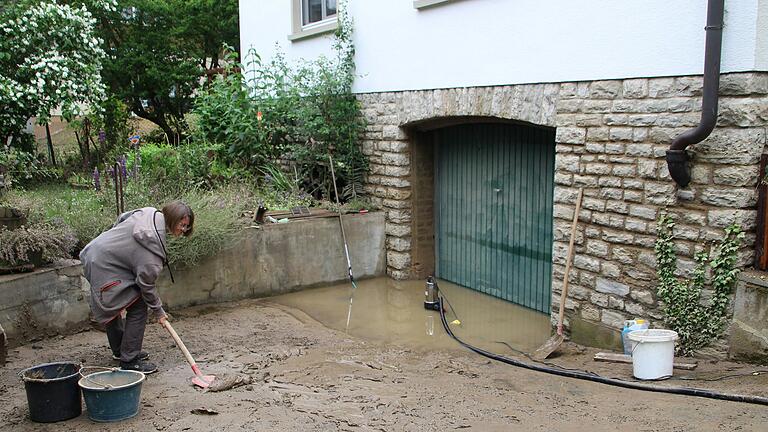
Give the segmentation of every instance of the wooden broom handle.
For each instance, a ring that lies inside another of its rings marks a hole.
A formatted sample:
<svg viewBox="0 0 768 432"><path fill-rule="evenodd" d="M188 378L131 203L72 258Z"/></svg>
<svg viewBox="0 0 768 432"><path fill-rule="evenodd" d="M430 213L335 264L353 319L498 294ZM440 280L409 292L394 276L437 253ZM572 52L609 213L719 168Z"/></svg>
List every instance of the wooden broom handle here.
<svg viewBox="0 0 768 432"><path fill-rule="evenodd" d="M180 338L167 319L162 321L162 324L172 337L179 348L180 348L191 367L194 373L198 376L203 376L196 364L194 360L186 347Z"/></svg>
<svg viewBox="0 0 768 432"><path fill-rule="evenodd" d="M572 252L574 244L576 231L583 195L583 189L580 187L578 194L571 228L569 244L567 254L565 271L564 276L563 287L559 312L559 317L557 329L557 334L561 336L563 335L563 325L566 299L567 297L569 281L569 275L572 258Z"/></svg>

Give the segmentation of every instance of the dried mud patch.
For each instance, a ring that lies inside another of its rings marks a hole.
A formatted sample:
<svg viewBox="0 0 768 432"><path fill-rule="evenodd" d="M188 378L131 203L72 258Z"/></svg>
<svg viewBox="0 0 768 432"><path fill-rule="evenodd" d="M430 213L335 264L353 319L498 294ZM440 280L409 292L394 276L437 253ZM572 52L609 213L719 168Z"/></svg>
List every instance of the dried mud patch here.
<svg viewBox="0 0 768 432"><path fill-rule="evenodd" d="M222 392L205 392L191 386L192 372L169 336L157 325L149 325L144 346L161 369L144 383L140 415L114 426L127 431L289 430L430 431L464 429L484 431L505 430L550 431L555 430L612 431L621 429L642 431L763 430L768 419L766 406L629 390L522 369L492 361L461 348L431 351L407 346L383 345L326 328L301 313L261 301L246 301L209 308L192 308L175 313L174 326L205 374L246 376L251 382ZM41 340L37 349L25 345L9 352L10 363L0 370L0 431L74 430L97 431L105 427L89 421L86 415L52 426L32 423L28 417L25 391L16 374L23 369L43 362L74 360L86 365L113 366L104 334L93 330L71 336ZM768 396L766 374L748 375L755 365L701 362L696 372L682 372L662 385L681 385L738 393ZM592 362L594 351L566 343L549 362L565 367L588 370L607 376L631 379L631 366ZM679 378L691 374L716 381L692 381Z"/></svg>

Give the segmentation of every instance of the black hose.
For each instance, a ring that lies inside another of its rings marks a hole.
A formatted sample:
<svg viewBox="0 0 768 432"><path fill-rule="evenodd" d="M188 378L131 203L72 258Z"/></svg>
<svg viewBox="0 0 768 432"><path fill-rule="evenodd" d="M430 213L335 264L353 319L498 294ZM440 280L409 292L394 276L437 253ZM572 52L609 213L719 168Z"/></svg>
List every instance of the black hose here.
<svg viewBox="0 0 768 432"><path fill-rule="evenodd" d="M739 402L768 405L768 398L759 396L727 394L704 389L680 387L669 387L646 384L599 376L582 371L562 370L546 366L526 363L483 350L466 343L454 335L448 324L443 307L443 295L439 299L441 321L445 330L449 335L463 346L481 355L497 361L528 369L567 377L580 379L626 388L640 390L684 395Z"/></svg>

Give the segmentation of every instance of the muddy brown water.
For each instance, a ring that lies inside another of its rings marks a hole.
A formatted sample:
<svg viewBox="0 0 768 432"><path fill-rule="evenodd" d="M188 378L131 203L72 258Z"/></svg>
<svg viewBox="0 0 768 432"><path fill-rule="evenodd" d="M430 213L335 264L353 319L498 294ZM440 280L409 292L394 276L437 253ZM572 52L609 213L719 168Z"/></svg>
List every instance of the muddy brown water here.
<svg viewBox="0 0 768 432"><path fill-rule="evenodd" d="M277 303L296 308L329 327L363 339L402 345L415 349L457 349L457 343L448 336L443 329L439 312L425 309L423 305L425 298L425 281L397 281L387 278L377 278L357 282L357 290L348 282L327 287L284 295L271 300ZM449 303L445 304L446 318L456 336L480 348L494 352L507 352L510 348L526 352L533 351L550 337L550 323L547 315L460 286L447 281L438 280L440 290ZM352 311L349 328L346 327L349 297L353 291Z"/></svg>
<svg viewBox="0 0 768 432"><path fill-rule="evenodd" d="M263 431L286 430L321 431L434 431L457 430L496 431L764 431L768 422L767 406L631 390L540 373L495 362L462 348L444 334L436 314L423 309L424 281L398 282L385 280L362 281L355 293L350 331L344 331L350 285L344 284L272 298L173 310L174 326L205 374L247 376L251 383L222 392L205 392L191 385L192 372L172 340L160 325L148 325L144 346L160 369L143 383L140 412L136 417L111 426L90 422L86 413L72 420L47 426L29 421L25 392L17 373L33 365L57 361L74 361L87 366L114 366L104 333L93 331L49 339L9 351L9 363L0 370L0 431L211 431ZM516 311L508 305L440 282L440 286L450 300L462 324L451 328L473 343L512 357L505 344L520 349L535 348L549 337L548 317L524 310ZM676 371L675 377L657 385L698 387L721 392L768 396L768 368L755 365L700 360L696 371ZM566 343L548 360L554 364L632 381L631 365L593 362L595 350ZM434 324L428 335L430 315Z"/></svg>

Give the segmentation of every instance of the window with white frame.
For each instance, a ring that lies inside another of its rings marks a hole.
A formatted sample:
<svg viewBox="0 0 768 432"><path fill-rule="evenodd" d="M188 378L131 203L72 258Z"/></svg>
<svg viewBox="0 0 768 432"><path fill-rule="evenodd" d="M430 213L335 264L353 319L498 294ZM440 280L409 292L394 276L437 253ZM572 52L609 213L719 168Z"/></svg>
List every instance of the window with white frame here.
<svg viewBox="0 0 768 432"><path fill-rule="evenodd" d="M302 26L306 26L328 20L330 18L335 18L337 11L337 0L301 0L302 16Z"/></svg>
<svg viewBox="0 0 768 432"><path fill-rule="evenodd" d="M288 39L294 41L334 31L338 27L337 14L337 0L292 0L292 34L288 35Z"/></svg>

